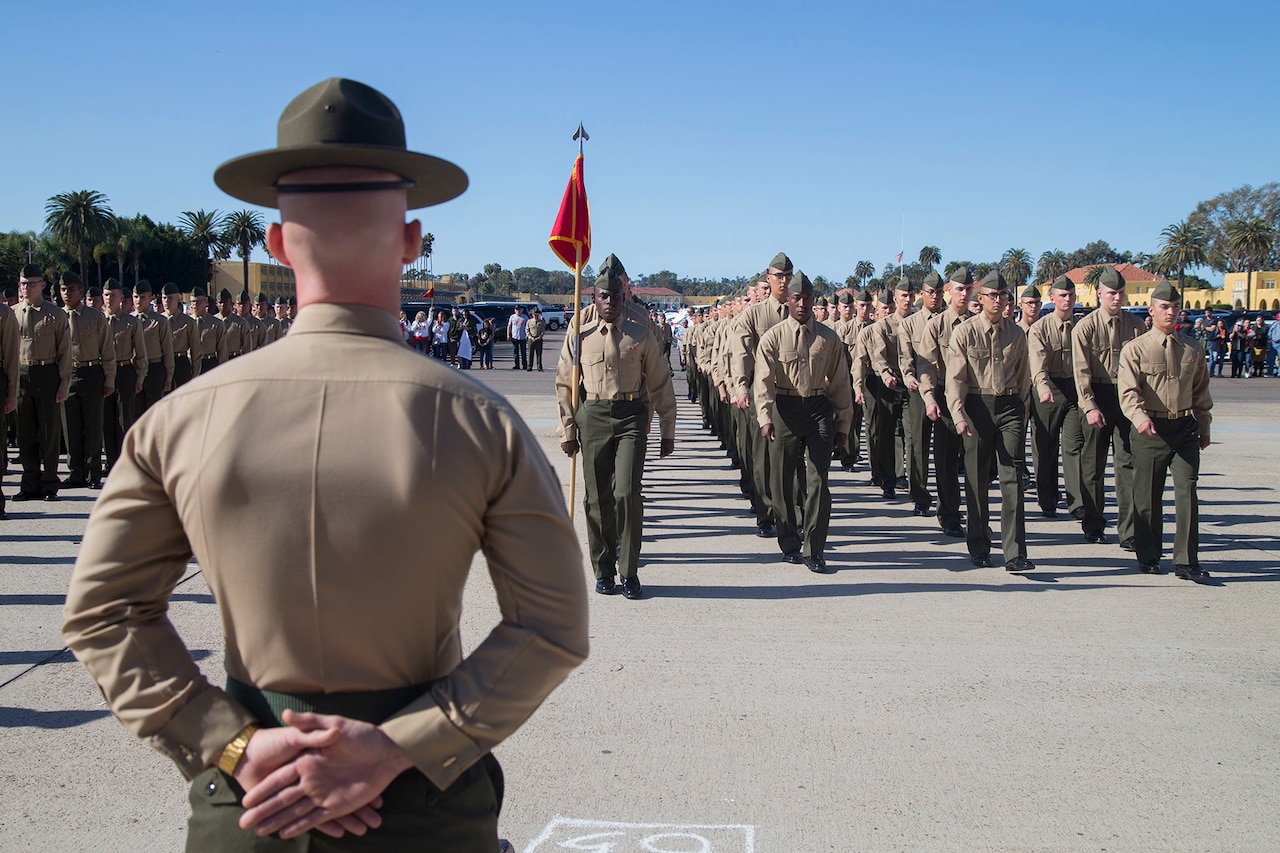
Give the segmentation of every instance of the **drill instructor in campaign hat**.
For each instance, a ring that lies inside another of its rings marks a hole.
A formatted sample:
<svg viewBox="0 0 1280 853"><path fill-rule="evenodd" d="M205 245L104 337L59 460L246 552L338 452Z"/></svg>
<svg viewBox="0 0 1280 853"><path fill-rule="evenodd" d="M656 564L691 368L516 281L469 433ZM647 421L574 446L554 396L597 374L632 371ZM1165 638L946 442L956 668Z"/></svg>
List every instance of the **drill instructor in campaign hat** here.
<svg viewBox="0 0 1280 853"><path fill-rule="evenodd" d="M113 713L192 779L188 850L257 850L267 834L296 841L269 849L494 851L502 785L489 750L515 731L588 652L581 555L556 475L530 431L507 401L475 382L404 347L398 323L400 272L420 249L421 223L405 221L405 210L445 202L466 190L467 176L452 163L407 150L400 112L383 94L358 82L334 78L315 85L291 101L280 119L278 148L227 161L214 174L219 187L238 199L281 210L266 234L271 255L295 270L302 309L286 338L196 379L155 404L135 425L88 523L66 604L64 638L96 678ZM194 554L213 593L226 632L226 688L207 682L165 614L167 599ZM466 577L483 548L503 620L464 658L458 625ZM432 559L421 560L425 525Z"/></svg>

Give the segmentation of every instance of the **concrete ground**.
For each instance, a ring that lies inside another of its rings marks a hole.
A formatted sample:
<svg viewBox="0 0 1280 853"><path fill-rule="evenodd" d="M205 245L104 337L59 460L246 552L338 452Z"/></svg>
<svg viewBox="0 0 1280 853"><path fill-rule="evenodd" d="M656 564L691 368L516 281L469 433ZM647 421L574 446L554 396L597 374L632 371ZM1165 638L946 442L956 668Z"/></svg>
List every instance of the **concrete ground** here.
<svg viewBox="0 0 1280 853"><path fill-rule="evenodd" d="M1214 380L1214 443L1202 458L1201 560L1214 577L1212 586L1138 574L1132 556L1113 545L1086 545L1071 519L1042 520L1029 500L1028 547L1038 569L1023 576L969 566L963 543L941 536L934 520L911 517L909 501L886 504L866 484L867 472L832 473L835 506L828 560L835 572L823 577L781 562L774 542L758 539L723 454L682 397L675 455L648 466L642 601L590 595L592 656L498 752L509 781L500 831L521 851L592 850L602 853L775 853L860 850L1280 850L1280 545L1274 417L1280 410L1280 380ZM61 502L12 504L0 541L0 850L180 850L187 811L185 786L175 768L111 720L93 683L61 645L61 605L94 492L69 489ZM471 373L514 401L568 485L569 464L555 440L552 344L543 374L510 371L509 349L499 344L498 370ZM173 599L172 618L212 679L221 680L221 636L210 594L194 564ZM479 559L467 595L464 637L475 643L497 619L491 588ZM13 464L4 491L17 491Z"/></svg>

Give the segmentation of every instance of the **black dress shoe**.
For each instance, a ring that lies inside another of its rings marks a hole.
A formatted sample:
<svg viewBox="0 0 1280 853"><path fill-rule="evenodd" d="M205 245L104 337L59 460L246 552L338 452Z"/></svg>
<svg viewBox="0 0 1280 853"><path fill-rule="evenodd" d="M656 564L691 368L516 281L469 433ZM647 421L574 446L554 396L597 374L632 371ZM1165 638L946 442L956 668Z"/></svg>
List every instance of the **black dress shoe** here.
<svg viewBox="0 0 1280 853"><path fill-rule="evenodd" d="M621 582L622 592L624 597L630 600L636 600L641 598L643 594L643 588L637 576L623 578Z"/></svg>
<svg viewBox="0 0 1280 853"><path fill-rule="evenodd" d="M1119 546L1123 550L1131 552L1135 551L1134 544L1134 537L1129 537L1120 541Z"/></svg>
<svg viewBox="0 0 1280 853"><path fill-rule="evenodd" d="M828 569L825 560L821 555L804 558L804 563L811 572L818 573L827 573Z"/></svg>
<svg viewBox="0 0 1280 853"><path fill-rule="evenodd" d="M59 495L55 492L47 492L42 495L41 499L46 502L55 502L59 500Z"/></svg>
<svg viewBox="0 0 1280 853"><path fill-rule="evenodd" d="M870 479L869 484L872 487L881 487L882 485L881 479L877 476L873 475Z"/></svg>
<svg viewBox="0 0 1280 853"><path fill-rule="evenodd" d="M76 479L69 477L61 480L61 486L68 488L85 488L89 486L89 481Z"/></svg>
<svg viewBox="0 0 1280 853"><path fill-rule="evenodd" d="M1083 508L1079 507L1070 512L1071 517L1077 521L1081 521L1085 517L1085 512Z"/></svg>
<svg viewBox="0 0 1280 853"><path fill-rule="evenodd" d="M1175 575L1179 578L1198 582L1205 581L1210 579L1210 575L1198 565L1175 565Z"/></svg>
<svg viewBox="0 0 1280 853"><path fill-rule="evenodd" d="M102 480L98 479L90 480L89 487L92 490L101 490L103 486Z"/></svg>
<svg viewBox="0 0 1280 853"><path fill-rule="evenodd" d="M784 552L782 558L784 562L792 564L802 564L804 561L799 551L793 551L789 552Z"/></svg>
<svg viewBox="0 0 1280 853"><path fill-rule="evenodd" d="M919 517L926 517L930 515L930 509L928 505L916 504L913 508L913 515Z"/></svg>
<svg viewBox="0 0 1280 853"><path fill-rule="evenodd" d="M965 532L962 526L958 523L943 527L943 533L947 536L955 538L965 538Z"/></svg>
<svg viewBox="0 0 1280 853"><path fill-rule="evenodd" d="M13 501L18 502L36 500L40 499L40 495L36 493L24 491L20 491L10 499Z"/></svg>
<svg viewBox="0 0 1280 853"><path fill-rule="evenodd" d="M1056 507L1052 508L1047 508L1049 509L1042 508L1041 513L1044 518L1056 518L1058 513Z"/></svg>
<svg viewBox="0 0 1280 853"><path fill-rule="evenodd" d="M892 500L896 499L896 494L894 488L885 488L882 492L882 498L885 500Z"/></svg>
<svg viewBox="0 0 1280 853"><path fill-rule="evenodd" d="M1091 544L1104 544L1108 542L1108 540L1105 533L1099 532L1095 533L1085 532L1084 537L1086 541Z"/></svg>
<svg viewBox="0 0 1280 853"><path fill-rule="evenodd" d="M1025 557L1020 556L1006 562L1006 571L1013 572L1018 572L1029 571L1035 569L1035 564Z"/></svg>
<svg viewBox="0 0 1280 853"><path fill-rule="evenodd" d="M756 535L761 538L776 538L777 534L776 526L771 522L765 522L757 525L757 530Z"/></svg>
<svg viewBox="0 0 1280 853"><path fill-rule="evenodd" d="M987 568L992 567L991 560L986 556L970 555L971 563L974 567L981 568Z"/></svg>
<svg viewBox="0 0 1280 853"><path fill-rule="evenodd" d="M895 483L896 488L904 490L909 488L909 483L907 478L905 476L901 477L898 477Z"/></svg>
<svg viewBox="0 0 1280 853"><path fill-rule="evenodd" d="M616 582L614 578L610 577L597 580L596 585L596 592L605 595L612 595L616 593Z"/></svg>
<svg viewBox="0 0 1280 853"><path fill-rule="evenodd" d="M1144 563L1140 563L1140 571L1145 574L1160 575L1164 573L1160 566L1160 564L1157 560L1156 562Z"/></svg>

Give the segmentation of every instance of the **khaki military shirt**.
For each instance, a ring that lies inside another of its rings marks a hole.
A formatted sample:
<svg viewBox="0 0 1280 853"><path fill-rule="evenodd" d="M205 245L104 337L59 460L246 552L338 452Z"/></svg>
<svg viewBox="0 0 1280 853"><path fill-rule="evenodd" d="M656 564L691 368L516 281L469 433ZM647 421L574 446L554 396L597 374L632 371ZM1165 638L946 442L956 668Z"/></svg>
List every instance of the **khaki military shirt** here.
<svg viewBox="0 0 1280 853"><path fill-rule="evenodd" d="M143 325L136 316L121 311L107 316L107 322L112 336L117 368L122 363L131 361L135 367L135 383L139 388L147 373L149 367Z"/></svg>
<svg viewBox="0 0 1280 853"><path fill-rule="evenodd" d="M920 371L919 351L923 344L923 337L926 324L936 314L922 309L901 320L899 324L897 341L899 370L904 383L914 378L919 383Z"/></svg>
<svg viewBox="0 0 1280 853"><path fill-rule="evenodd" d="M1117 376L1120 352L1124 345L1145 332L1143 322L1129 312L1120 309L1114 318L1109 317L1103 309L1096 309L1077 322L1072 333L1073 343L1072 351L1073 369L1081 412L1087 413L1097 408L1091 383L1114 384Z"/></svg>
<svg viewBox="0 0 1280 853"><path fill-rule="evenodd" d="M1038 397L1056 390L1050 379L1073 379L1072 335L1074 316L1065 321L1058 318L1056 312L1051 312L1035 322L1027 334L1032 384Z"/></svg>
<svg viewBox="0 0 1280 853"><path fill-rule="evenodd" d="M143 329L145 341L145 350L153 370L158 369L157 365L163 365L165 377L165 383L171 385L174 373L174 357L173 340L167 316L163 313L152 311L143 311L135 315Z"/></svg>
<svg viewBox="0 0 1280 853"><path fill-rule="evenodd" d="M1213 403L1209 393L1210 380L1204 348L1195 340L1177 332L1167 335L1154 328L1124 346L1120 354L1117 378L1120 405L1125 416L1137 427L1157 415L1191 411L1202 430L1208 431L1212 421L1211 410Z"/></svg>
<svg viewBox="0 0 1280 853"><path fill-rule="evenodd" d="M786 320L767 330L761 338L755 358L754 392L759 426L773 424L777 395L784 394L806 397L825 394L831 402L836 431L848 435L853 419L853 403L846 347L831 328L813 318L803 325L790 315Z"/></svg>
<svg viewBox="0 0 1280 853"><path fill-rule="evenodd" d="M19 302L15 312L20 331L20 365L27 365L57 363L60 380L58 393L68 393L72 368L69 322L66 313L51 301L42 299L38 304L30 305L23 301Z"/></svg>
<svg viewBox="0 0 1280 853"><path fill-rule="evenodd" d="M871 375L872 365L870 350L872 344L871 339L877 327L882 321L869 321L856 332L857 345L851 367L851 376L855 397L861 395L865 399L868 393L867 388L867 377Z"/></svg>
<svg viewBox="0 0 1280 853"><path fill-rule="evenodd" d="M917 369L922 401L927 405L941 406L940 395L945 399L946 387L946 375L945 354L949 346L951 337L956 327L972 317L968 312L958 314L950 307L929 318L925 324L918 353Z"/></svg>
<svg viewBox="0 0 1280 853"><path fill-rule="evenodd" d="M224 324L226 331L226 345L228 358L252 351L254 347L253 332L253 323L233 312L225 316L219 313L218 317Z"/></svg>
<svg viewBox="0 0 1280 853"><path fill-rule="evenodd" d="M788 308L771 294L767 299L749 306L730 322L733 328L728 340L731 347L728 369L729 378L726 385L730 398L749 393L755 374L755 354L760 340L764 333L788 317Z"/></svg>
<svg viewBox="0 0 1280 853"><path fill-rule="evenodd" d="M888 379L893 378L901 385L903 379L899 365L899 326L907 319L895 311L873 324L873 330L868 339L869 354L873 373L887 383Z"/></svg>
<svg viewBox="0 0 1280 853"><path fill-rule="evenodd" d="M79 308L72 310L63 308L67 315L70 334L70 344L73 367L89 366L94 362L101 362L104 376L104 389L115 389L116 361L114 341L104 313L83 303Z"/></svg>
<svg viewBox="0 0 1280 853"><path fill-rule="evenodd" d="M1030 375L1026 336L1013 320L1001 317L994 325L990 321L981 313L954 328L944 358L947 372L945 391L950 412L954 421L968 421L964 408L969 393L992 393L1003 394L1011 391L1027 403L1030 389Z"/></svg>
<svg viewBox="0 0 1280 853"><path fill-rule="evenodd" d="M216 355L219 364L224 363L228 357L227 334L226 325L216 316L207 312L202 317L194 318L198 328L202 357Z"/></svg>
<svg viewBox="0 0 1280 853"><path fill-rule="evenodd" d="M173 346L173 353L175 357L188 356L192 364L192 376L199 375L202 353L199 330L196 321L191 317L180 311L175 314L164 313L170 324Z"/></svg>
<svg viewBox="0 0 1280 853"><path fill-rule="evenodd" d="M534 340L542 338L546 330L546 322L536 315L527 321L525 327L526 333L529 339Z"/></svg>
<svg viewBox="0 0 1280 853"><path fill-rule="evenodd" d="M674 440L676 403L669 370L662 358L656 339L650 331L648 323L642 324L624 318L614 325L596 320L581 330L581 383L589 399L621 399L630 394L647 403L650 420L654 412L658 414L662 440ZM566 336L557 367L556 384L560 421L559 436L562 443L577 440L576 412L572 402L573 378L573 336Z"/></svg>
<svg viewBox="0 0 1280 853"><path fill-rule="evenodd" d="M6 382L5 396L0 399L0 411L6 399L17 399L20 379L20 332L16 315L8 305L0 303L0 372L4 375ZM0 452L8 451L0 447Z"/></svg>
<svg viewBox="0 0 1280 853"><path fill-rule="evenodd" d="M275 318L275 322L277 327L277 340L283 338L289 331L294 321L287 317L282 318Z"/></svg>
<svg viewBox="0 0 1280 853"><path fill-rule="evenodd" d="M528 428L508 402L482 385L405 347L395 316L366 306L315 304L303 308L288 341L230 363L158 401L135 424L88 521L66 601L64 639L98 681L111 709L131 730L176 762L188 778L205 770L251 718L247 710L205 679L165 613L168 600L194 554L216 602L226 636L225 663L229 676L260 688L292 692L373 691L435 683L380 726L434 784L442 789L520 725L588 653L583 560L557 477ZM459 626L464 586L478 552L483 552L502 620L465 658Z"/></svg>

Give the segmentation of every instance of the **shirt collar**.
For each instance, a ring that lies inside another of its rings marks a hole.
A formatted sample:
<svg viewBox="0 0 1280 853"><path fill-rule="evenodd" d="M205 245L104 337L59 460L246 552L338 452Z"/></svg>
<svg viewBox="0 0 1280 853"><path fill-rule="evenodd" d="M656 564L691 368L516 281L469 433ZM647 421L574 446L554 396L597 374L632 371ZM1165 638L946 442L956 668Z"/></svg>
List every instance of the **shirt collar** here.
<svg viewBox="0 0 1280 853"><path fill-rule="evenodd" d="M397 317L382 309L369 306L337 303L312 303L300 309L289 330L289 335L315 333L352 334L386 338L399 343L403 341Z"/></svg>

